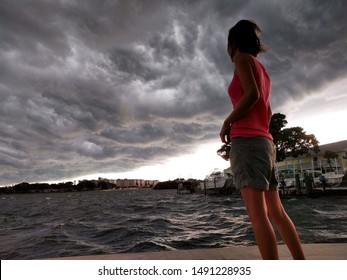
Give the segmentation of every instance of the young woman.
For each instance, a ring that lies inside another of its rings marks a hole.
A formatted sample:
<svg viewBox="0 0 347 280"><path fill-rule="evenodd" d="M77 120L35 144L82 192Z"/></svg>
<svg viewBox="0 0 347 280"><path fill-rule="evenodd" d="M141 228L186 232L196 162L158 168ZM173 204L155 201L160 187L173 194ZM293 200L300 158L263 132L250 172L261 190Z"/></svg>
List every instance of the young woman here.
<svg viewBox="0 0 347 280"><path fill-rule="evenodd" d="M230 161L236 187L241 193L246 206L249 218L251 222L258 247L263 259L279 259L276 236L272 224L274 224L288 247L294 259L305 259L300 240L295 227L282 205L278 191L278 184L274 172L276 152L272 136L269 132L269 124L272 114L270 104L270 79L265 68L256 58L258 54L264 51L259 39L260 29L253 21L242 20L229 30L227 51L235 67L234 75L228 90L234 108L223 124L220 134L222 142L226 143L229 136L231 146Z"/></svg>

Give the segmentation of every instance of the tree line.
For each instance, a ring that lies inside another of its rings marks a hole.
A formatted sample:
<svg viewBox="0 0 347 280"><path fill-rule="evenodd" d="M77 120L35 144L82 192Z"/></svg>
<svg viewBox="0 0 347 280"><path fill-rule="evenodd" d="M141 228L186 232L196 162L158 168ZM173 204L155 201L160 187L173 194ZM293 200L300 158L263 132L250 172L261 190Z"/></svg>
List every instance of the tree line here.
<svg viewBox="0 0 347 280"><path fill-rule="evenodd" d="M71 181L54 184L42 183L31 183L24 182L17 184L13 186L4 187L0 188L0 194L27 193L55 192L71 192L82 191L101 190L117 188L116 184L107 181L99 180L82 180L75 184Z"/></svg>

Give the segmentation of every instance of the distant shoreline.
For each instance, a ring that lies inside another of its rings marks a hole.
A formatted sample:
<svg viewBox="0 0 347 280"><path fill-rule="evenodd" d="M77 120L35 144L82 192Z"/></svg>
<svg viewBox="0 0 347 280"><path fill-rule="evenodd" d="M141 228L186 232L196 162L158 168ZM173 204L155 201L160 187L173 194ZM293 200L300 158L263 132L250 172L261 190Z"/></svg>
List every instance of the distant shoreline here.
<svg viewBox="0 0 347 280"><path fill-rule="evenodd" d="M23 183L16 185L12 187L4 187L0 188L0 195L9 195L32 194L40 194L44 193L48 194L57 193L70 193L83 192L100 191L104 192L108 191L129 190L153 190L157 191L164 190L173 190L176 188L165 188L143 187L137 187L133 186L127 187L122 187L112 186L108 185L108 188L102 188L97 186L99 185L87 184L85 180L83 185L75 185L71 188L71 184L68 184L69 188L64 188L61 186L67 183L61 183L57 189L55 184L53 184L54 188L43 188L43 185L46 187L50 184L32 184L25 183L23 189ZM312 197L310 198L329 196L347 196L347 183L343 183L336 187L327 187L325 191L317 189L310 194L280 194L281 198L299 198ZM228 194L222 194L222 196L228 196Z"/></svg>

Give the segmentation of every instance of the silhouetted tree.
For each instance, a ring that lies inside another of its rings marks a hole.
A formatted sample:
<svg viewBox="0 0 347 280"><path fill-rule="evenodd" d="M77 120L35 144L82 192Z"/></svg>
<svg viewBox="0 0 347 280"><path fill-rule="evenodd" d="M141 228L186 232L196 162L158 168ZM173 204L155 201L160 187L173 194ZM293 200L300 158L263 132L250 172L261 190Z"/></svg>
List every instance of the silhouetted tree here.
<svg viewBox="0 0 347 280"><path fill-rule="evenodd" d="M306 134L303 128L299 127L285 128L284 127L287 123L284 115L279 113L275 113L272 117L270 124L270 132L273 136L275 145L277 149L277 161L282 161L288 156L297 157L301 155L306 154L311 150L316 153L320 152L318 144L319 143L314 134Z"/></svg>
<svg viewBox="0 0 347 280"><path fill-rule="evenodd" d="M287 124L288 123L284 114L279 113L275 113L274 115L273 113L270 123L270 127L269 131L273 137L274 139L275 145L277 139L281 137L280 136L282 130Z"/></svg>
<svg viewBox="0 0 347 280"><path fill-rule="evenodd" d="M97 188L97 184L93 181L85 180L80 181L77 185L76 188L77 191L88 190L92 190Z"/></svg>
<svg viewBox="0 0 347 280"><path fill-rule="evenodd" d="M23 182L19 184L13 186L13 189L15 193L24 193L29 192L30 188L30 184L26 182Z"/></svg>
<svg viewBox="0 0 347 280"><path fill-rule="evenodd" d="M98 181L97 186L101 189L108 189L109 187L107 182L102 180L100 181Z"/></svg>

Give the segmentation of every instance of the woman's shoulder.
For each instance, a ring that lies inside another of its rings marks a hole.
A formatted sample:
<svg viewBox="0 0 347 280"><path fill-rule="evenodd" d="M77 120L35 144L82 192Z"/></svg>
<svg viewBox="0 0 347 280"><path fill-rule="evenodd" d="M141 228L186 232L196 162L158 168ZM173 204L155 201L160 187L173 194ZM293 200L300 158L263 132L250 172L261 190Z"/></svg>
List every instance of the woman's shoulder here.
<svg viewBox="0 0 347 280"><path fill-rule="evenodd" d="M252 56L253 55L246 53L240 52L234 57L234 61L235 65L240 64L249 64L253 67L257 64L257 60L256 57Z"/></svg>

